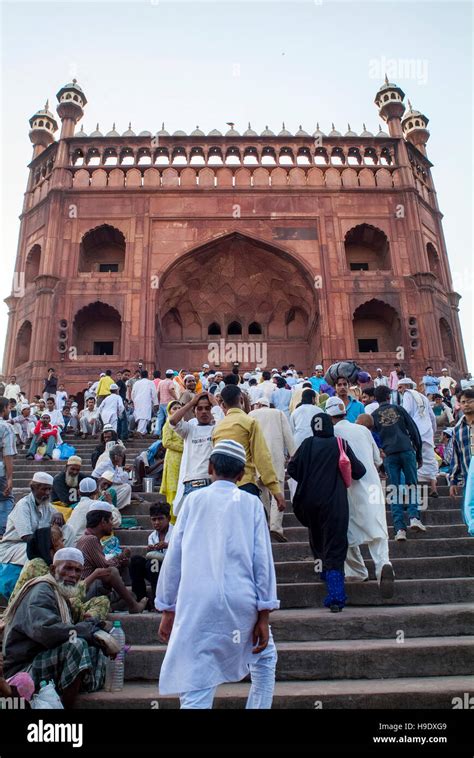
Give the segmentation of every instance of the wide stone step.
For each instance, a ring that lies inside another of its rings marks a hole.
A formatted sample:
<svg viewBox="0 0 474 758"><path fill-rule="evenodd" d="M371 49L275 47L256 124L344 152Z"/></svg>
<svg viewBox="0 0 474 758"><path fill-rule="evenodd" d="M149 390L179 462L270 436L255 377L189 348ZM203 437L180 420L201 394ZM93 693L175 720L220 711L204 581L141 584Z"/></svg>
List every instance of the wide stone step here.
<svg viewBox="0 0 474 758"><path fill-rule="evenodd" d="M460 555L471 555L474 548L473 538L464 538L426 539L419 540L415 539L408 539L404 542L396 542L392 538L389 542L389 553L391 558ZM272 550L275 561L294 560L304 560L312 555L307 541L293 542L284 543L272 542ZM360 549L365 560L370 557L368 547L363 545ZM126 529L122 533L126 535Z"/></svg>
<svg viewBox="0 0 474 758"><path fill-rule="evenodd" d="M281 640L304 641L356 639L394 639L424 637L466 635L472 634L474 627L474 604L462 604L389 607L372 607L368 608L346 607L341 614L331 614L324 608L316 608L281 610L272 612L270 617L273 636L277 642ZM114 613L109 616L113 620L121 620L128 644L158 644L158 630L161 617L159 613L130 614L126 613Z"/></svg>
<svg viewBox="0 0 474 758"><path fill-rule="evenodd" d="M391 560L395 573L396 579L439 578L460 577L467 577L474 576L474 556L470 555L463 556L431 557L414 558L410 557L402 558L392 558ZM277 582L314 582L314 563L310 561L280 562L275 563ZM370 559L365 561L369 574L369 579L376 580L374 562Z"/></svg>
<svg viewBox="0 0 474 758"><path fill-rule="evenodd" d="M273 709L389 709L398 710L437 709L452 709L454 698L462 697L464 692L472 692L472 676L460 676L384 679L289 681L276 683L273 705ZM126 682L121 692L99 692L80 695L76 703L76 708L99 709L179 709L179 699L171 696L159 696L156 681ZM213 708L222 709L244 709L250 686L247 682L222 685L218 688Z"/></svg>
<svg viewBox="0 0 474 758"><path fill-rule="evenodd" d="M348 604L357 606L380 605L415 605L441 603L445 604L452 603L474 602L474 579L470 577L463 578L409 579L400 579L395 582L394 595L390 600L382 600L376 582L351 583L346 585L346 592L348 599ZM322 607L326 592L325 585L321 582L312 583L278 583L277 592L282 608L297 608Z"/></svg>
<svg viewBox="0 0 474 758"><path fill-rule="evenodd" d="M438 637L406 638L402 644L394 640L335 640L327 641L279 642L276 676L278 681L298 680L380 678L391 678L411 676L460 676L474 669L474 637ZM138 644L131 647L125 659L125 677L127 681L135 679L145 680L152 679L157 680L167 646Z"/></svg>
<svg viewBox="0 0 474 758"><path fill-rule="evenodd" d="M427 532L415 532L409 529L407 531L407 541L414 540L420 540L450 538L459 538L467 536L467 529L466 525L462 523L430 525L427 523ZM301 542L307 539L308 531L305 527L291 527L285 530L285 535L290 542ZM389 538L393 539L395 535L393 527L389 525L388 528Z"/></svg>

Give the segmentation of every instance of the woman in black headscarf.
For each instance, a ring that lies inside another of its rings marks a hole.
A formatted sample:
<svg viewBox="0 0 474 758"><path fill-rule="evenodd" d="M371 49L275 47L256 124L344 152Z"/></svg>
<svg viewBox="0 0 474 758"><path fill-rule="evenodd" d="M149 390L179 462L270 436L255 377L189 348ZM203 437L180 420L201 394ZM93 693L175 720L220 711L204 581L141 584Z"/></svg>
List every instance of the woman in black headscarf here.
<svg viewBox="0 0 474 758"><path fill-rule="evenodd" d="M311 421L313 436L304 440L288 465L288 474L298 482L293 501L293 509L299 521L309 529L310 544L314 557L322 560L322 569L321 578L326 581L328 593L323 604L333 612L341 611L345 604L346 598L344 586L344 563L348 546L347 536L349 512L348 507L347 490L339 469L339 448L332 421L329 415L324 413L315 415ZM352 478L358 480L366 473L366 469L357 458L348 444L344 442L344 448L351 464Z"/></svg>

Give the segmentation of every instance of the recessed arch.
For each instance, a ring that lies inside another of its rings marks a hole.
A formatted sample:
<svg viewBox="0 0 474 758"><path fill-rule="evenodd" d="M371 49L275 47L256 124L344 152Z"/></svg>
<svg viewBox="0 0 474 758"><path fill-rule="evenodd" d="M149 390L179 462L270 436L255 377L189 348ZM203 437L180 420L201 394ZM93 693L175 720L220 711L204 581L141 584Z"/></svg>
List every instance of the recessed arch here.
<svg viewBox="0 0 474 758"><path fill-rule="evenodd" d="M41 246L35 243L28 253L26 258L25 273L25 285L27 286L33 283L35 279L39 274L41 261Z"/></svg>
<svg viewBox="0 0 474 758"><path fill-rule="evenodd" d="M121 316L117 309L101 301L96 301L83 307L76 313L73 323L73 343L77 350L77 355L119 355L121 351L121 341L122 321Z"/></svg>
<svg viewBox="0 0 474 758"><path fill-rule="evenodd" d="M362 223L350 229L345 236L344 245L347 268L352 271L371 270L387 270L391 269L388 238L384 232L378 228L366 223Z"/></svg>
<svg viewBox="0 0 474 758"><path fill-rule="evenodd" d="M89 231L83 236L80 244L79 259L79 272L118 273L124 269L126 247L125 238L122 232L118 229L107 224L104 224Z"/></svg>
<svg viewBox="0 0 474 758"><path fill-rule="evenodd" d="M227 331L227 335L242 335L242 324L235 320L228 324Z"/></svg>
<svg viewBox="0 0 474 758"><path fill-rule="evenodd" d="M439 321L439 327L444 357L453 363L457 362L456 355L455 344L452 330L447 320L443 316Z"/></svg>
<svg viewBox="0 0 474 758"><path fill-rule="evenodd" d="M32 334L32 324L29 320L23 322L18 331L16 340L15 357L15 367L20 365L29 362Z"/></svg>
<svg viewBox="0 0 474 758"><path fill-rule="evenodd" d="M209 324L208 329L207 331L208 335L221 335L221 327L217 322L213 321L213 322Z"/></svg>
<svg viewBox="0 0 474 758"><path fill-rule="evenodd" d="M398 313L393 307L378 299L372 299L357 307L353 315L353 328L356 350L360 353L395 352L401 343L401 321Z"/></svg>

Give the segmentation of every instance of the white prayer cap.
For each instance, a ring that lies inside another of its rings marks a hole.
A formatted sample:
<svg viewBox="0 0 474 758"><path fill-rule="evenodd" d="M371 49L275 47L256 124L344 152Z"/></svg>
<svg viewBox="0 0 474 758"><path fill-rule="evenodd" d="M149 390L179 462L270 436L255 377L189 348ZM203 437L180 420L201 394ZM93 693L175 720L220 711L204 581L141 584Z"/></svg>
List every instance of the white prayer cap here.
<svg viewBox="0 0 474 758"><path fill-rule="evenodd" d="M100 375L100 377L102 377L106 376L105 372L101 372Z"/></svg>
<svg viewBox="0 0 474 758"><path fill-rule="evenodd" d="M51 487L53 484L53 478L49 473L40 471L35 473L32 478L32 482L50 485Z"/></svg>
<svg viewBox="0 0 474 758"><path fill-rule="evenodd" d="M319 364L315 366L315 370L323 370L323 366L320 364Z"/></svg>
<svg viewBox="0 0 474 758"><path fill-rule="evenodd" d="M91 477L87 477L80 481L79 488L81 493L89 494L95 492L97 489L97 481Z"/></svg>
<svg viewBox="0 0 474 758"><path fill-rule="evenodd" d="M214 371L210 371L208 375L208 379L210 379L214 377L215 376L215 372Z"/></svg>
<svg viewBox="0 0 474 758"><path fill-rule="evenodd" d="M174 375L174 370L172 369L167 369L165 373L167 375Z"/></svg>
<svg viewBox="0 0 474 758"><path fill-rule="evenodd" d="M72 402L71 405L71 407L76 406L78 406L78 403L76 402Z"/></svg>
<svg viewBox="0 0 474 758"><path fill-rule="evenodd" d="M84 558L83 554L79 549L72 547L67 547L59 550L54 554L53 563L54 565L60 562L65 561L72 561L78 563L82 566L84 566Z"/></svg>
<svg viewBox="0 0 474 758"><path fill-rule="evenodd" d="M22 411L26 409L30 409L31 406L28 404L24 404L20 406L20 411Z"/></svg>
<svg viewBox="0 0 474 758"><path fill-rule="evenodd" d="M216 377L218 375L222 376L223 374L223 372L221 371L216 371L216 375L215 373Z"/></svg>
<svg viewBox="0 0 474 758"><path fill-rule="evenodd" d="M106 501L97 501L97 502L90 506L89 511L87 512L99 511L103 511L111 513L113 512L113 506L109 503Z"/></svg>
<svg viewBox="0 0 474 758"><path fill-rule="evenodd" d="M277 368L273 368L272 367L271 372L278 372L278 369Z"/></svg>
<svg viewBox="0 0 474 758"><path fill-rule="evenodd" d="M289 369L288 369L285 374L287 376L293 376L293 371Z"/></svg>
<svg viewBox="0 0 474 758"><path fill-rule="evenodd" d="M111 470L107 470L101 474L100 478L112 483L114 478L114 472Z"/></svg>
<svg viewBox="0 0 474 758"><path fill-rule="evenodd" d="M41 418L42 418L46 417L51 418L50 413L45 411L41 414Z"/></svg>
<svg viewBox="0 0 474 758"><path fill-rule="evenodd" d="M277 378L282 378L281 374L279 374L278 372L273 375L272 379Z"/></svg>
<svg viewBox="0 0 474 758"><path fill-rule="evenodd" d="M117 384L113 383L110 385L110 389L111 391L114 390L118 390L119 388Z"/></svg>
<svg viewBox="0 0 474 758"><path fill-rule="evenodd" d="M405 377L398 381L398 385L408 386L409 385L415 386L415 382L411 379L407 377Z"/></svg>
<svg viewBox="0 0 474 758"><path fill-rule="evenodd" d="M376 368L376 371L382 371L382 369L380 368Z"/></svg>
<svg viewBox="0 0 474 758"><path fill-rule="evenodd" d="M442 368L441 371L444 372L448 372L448 369L446 368Z"/></svg>
<svg viewBox="0 0 474 758"><path fill-rule="evenodd" d="M270 406L270 403L268 399L264 397L257 399L257 404L268 407Z"/></svg>
<svg viewBox="0 0 474 758"><path fill-rule="evenodd" d="M325 410L328 415L333 416L345 415L346 411L345 406L342 400L337 397L331 397L326 401Z"/></svg>
<svg viewBox="0 0 474 758"><path fill-rule="evenodd" d="M193 374L188 374L184 377L184 381L188 381L186 380L191 379L195 380L195 378Z"/></svg>
<svg viewBox="0 0 474 758"><path fill-rule="evenodd" d="M115 431L113 425L109 424L105 424L103 427L103 432L110 431Z"/></svg>
<svg viewBox="0 0 474 758"><path fill-rule="evenodd" d="M243 375L244 380L247 380L251 378L251 374L249 372L245 372Z"/></svg>
<svg viewBox="0 0 474 758"><path fill-rule="evenodd" d="M446 436L452 437L453 435L454 430L453 429L448 427L449 428L447 428L443 430L443 434L448 435Z"/></svg>
<svg viewBox="0 0 474 758"><path fill-rule="evenodd" d="M210 457L211 461L214 454L219 454L237 459L244 464L246 463L246 457L245 448L239 443L233 440L227 439L219 441L214 447Z"/></svg>
<svg viewBox="0 0 474 758"><path fill-rule="evenodd" d="M202 368L209 369L209 364L205 363L203 365L202 363Z"/></svg>

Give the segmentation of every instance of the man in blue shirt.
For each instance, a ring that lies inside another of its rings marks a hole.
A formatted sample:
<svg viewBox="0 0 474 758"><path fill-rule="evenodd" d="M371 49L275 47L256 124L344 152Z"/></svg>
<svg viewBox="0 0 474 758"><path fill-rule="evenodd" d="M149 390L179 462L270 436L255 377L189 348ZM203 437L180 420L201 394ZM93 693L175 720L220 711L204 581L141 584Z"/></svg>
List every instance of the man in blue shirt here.
<svg viewBox="0 0 474 758"><path fill-rule="evenodd" d="M309 378L309 380L314 390L319 393L321 392L321 386L325 383L323 365L316 365L315 368L314 375Z"/></svg>
<svg viewBox="0 0 474 758"><path fill-rule="evenodd" d="M433 367L429 366L425 368L426 374L422 379L422 383L424 386L424 391L427 396L434 394L439 394L440 390L439 391L440 383L440 379L433 375Z"/></svg>
<svg viewBox="0 0 474 758"><path fill-rule="evenodd" d="M361 402L349 395L349 385L347 379L344 377L338 377L335 386L336 396L343 401L346 409L346 420L350 422L355 423L359 415L365 413L365 407Z"/></svg>

